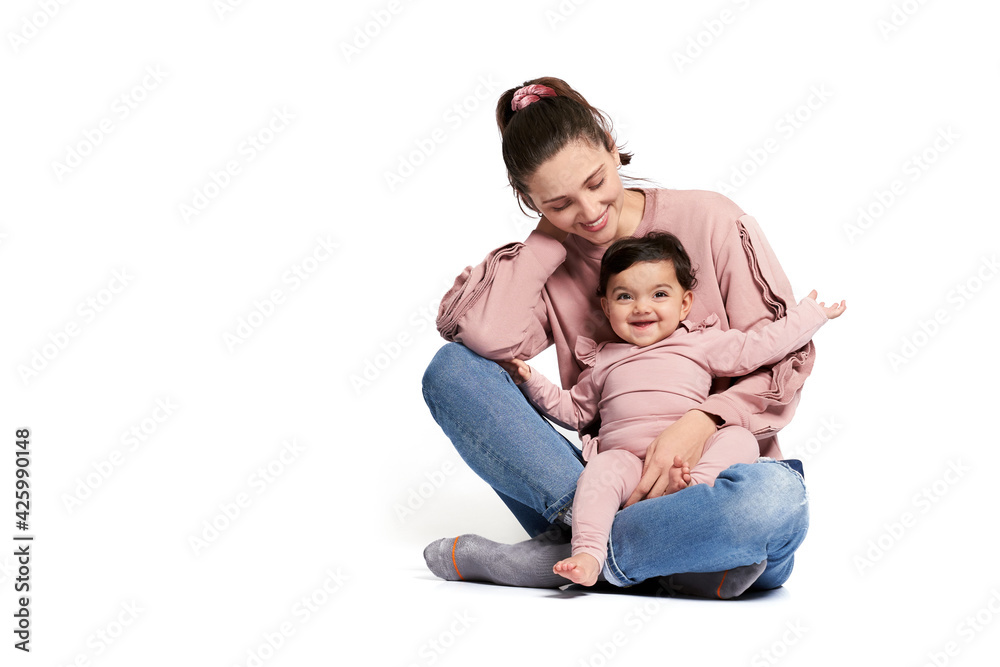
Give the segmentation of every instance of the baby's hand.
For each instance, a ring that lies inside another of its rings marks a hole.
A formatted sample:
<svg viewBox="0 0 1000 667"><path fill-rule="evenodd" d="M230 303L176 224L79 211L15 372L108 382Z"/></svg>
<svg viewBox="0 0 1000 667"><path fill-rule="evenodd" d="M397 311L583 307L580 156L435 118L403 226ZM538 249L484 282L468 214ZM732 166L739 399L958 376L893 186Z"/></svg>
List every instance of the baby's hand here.
<svg viewBox="0 0 1000 667"><path fill-rule="evenodd" d="M519 385L529 380L531 375L531 369L524 361L517 359L512 359L508 361L498 361L497 363L507 371L515 383Z"/></svg>
<svg viewBox="0 0 1000 667"><path fill-rule="evenodd" d="M824 302L819 302L818 304L824 311L828 319L834 319L840 316L846 309L846 300L839 302L827 307ZM816 301L818 295L815 289L807 295L807 297Z"/></svg>

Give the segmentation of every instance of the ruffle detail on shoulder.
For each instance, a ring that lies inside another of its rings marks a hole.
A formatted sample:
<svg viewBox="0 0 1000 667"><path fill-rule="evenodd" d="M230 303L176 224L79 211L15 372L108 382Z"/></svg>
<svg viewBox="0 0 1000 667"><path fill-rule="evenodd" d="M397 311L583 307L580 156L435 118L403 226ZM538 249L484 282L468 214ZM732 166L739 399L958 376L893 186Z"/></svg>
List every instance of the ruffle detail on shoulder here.
<svg viewBox="0 0 1000 667"><path fill-rule="evenodd" d="M574 352L577 358L584 364L589 367L593 367L596 365L597 349L597 345L594 340L583 336L577 336Z"/></svg>
<svg viewBox="0 0 1000 667"><path fill-rule="evenodd" d="M455 281L454 285L444 296L439 307L437 322L438 331L446 340L455 341L458 330L458 322L476 303L484 292L491 284L499 262L506 258L517 254L524 245L523 243L509 243L490 253L485 262L476 267L469 266Z"/></svg>
<svg viewBox="0 0 1000 667"><path fill-rule="evenodd" d="M719 317L714 313L712 313L699 323L696 324L689 320L685 320L681 323L686 327L689 332L699 331L714 327L719 325L720 321Z"/></svg>

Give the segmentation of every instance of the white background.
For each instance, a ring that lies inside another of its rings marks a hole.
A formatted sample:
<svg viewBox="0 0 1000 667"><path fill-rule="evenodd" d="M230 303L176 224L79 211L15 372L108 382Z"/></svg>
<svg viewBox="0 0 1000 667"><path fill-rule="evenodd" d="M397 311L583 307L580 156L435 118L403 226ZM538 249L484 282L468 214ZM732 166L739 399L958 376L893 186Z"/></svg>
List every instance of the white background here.
<svg viewBox="0 0 1000 667"><path fill-rule="evenodd" d="M634 664L699 660L711 664L982 664L998 652L1000 577L995 568L996 438L997 213L998 9L988 2L615 2L241 2L37 2L7 1L1 17L0 310L2 315L0 511L3 664L163 665L478 664ZM502 90L545 74L563 78L613 118L619 139L636 155L629 172L670 188L721 190L758 219L800 298L815 287L826 300L848 299L848 313L817 334L818 359L793 423L780 434L785 454L805 459L813 522L786 587L736 603L537 591L439 581L423 565L421 548L433 539L469 532L512 543L526 536L491 490L464 465L422 404L419 377L442 341L431 323L441 296L461 269L530 231L506 183L493 113ZM31 654L14 650L14 431L31 428ZM259 324L238 345L226 342L243 320ZM300 284L288 278L294 266L313 270ZM858 228L859 207L875 213ZM218 176L234 160L238 174Z"/></svg>

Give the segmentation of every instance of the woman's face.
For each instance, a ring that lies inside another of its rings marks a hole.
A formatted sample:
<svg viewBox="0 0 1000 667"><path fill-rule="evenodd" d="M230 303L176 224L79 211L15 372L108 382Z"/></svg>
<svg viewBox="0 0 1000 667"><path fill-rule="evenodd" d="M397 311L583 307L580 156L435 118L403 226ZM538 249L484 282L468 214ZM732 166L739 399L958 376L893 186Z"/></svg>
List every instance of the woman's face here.
<svg viewBox="0 0 1000 667"><path fill-rule="evenodd" d="M624 230L621 225L621 216L625 203L625 191L617 171L618 161L617 146L612 153L601 147L595 147L583 139L569 144L542 165L528 181L528 195L537 210L558 229L576 235L597 246L606 247L616 239L630 234L632 230Z"/></svg>

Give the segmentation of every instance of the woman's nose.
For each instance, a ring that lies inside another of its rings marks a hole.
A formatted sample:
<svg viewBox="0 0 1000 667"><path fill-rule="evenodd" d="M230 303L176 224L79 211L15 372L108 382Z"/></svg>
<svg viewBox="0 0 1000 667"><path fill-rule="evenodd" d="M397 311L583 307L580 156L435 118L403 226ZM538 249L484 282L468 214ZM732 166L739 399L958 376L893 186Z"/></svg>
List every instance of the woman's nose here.
<svg viewBox="0 0 1000 667"><path fill-rule="evenodd" d="M583 223L592 223L597 221L604 212L604 207L596 196L591 196L583 201L581 208L584 218Z"/></svg>

